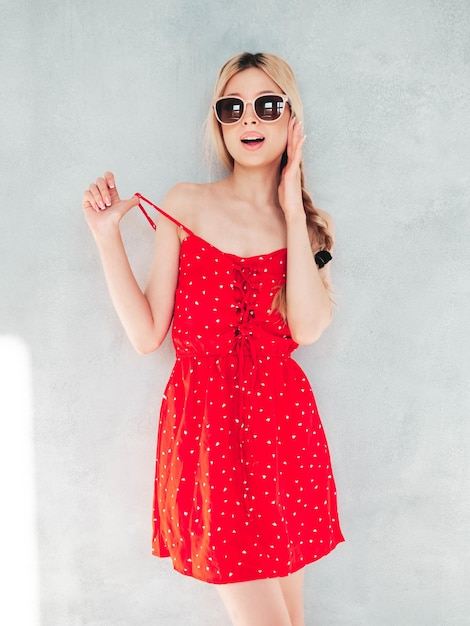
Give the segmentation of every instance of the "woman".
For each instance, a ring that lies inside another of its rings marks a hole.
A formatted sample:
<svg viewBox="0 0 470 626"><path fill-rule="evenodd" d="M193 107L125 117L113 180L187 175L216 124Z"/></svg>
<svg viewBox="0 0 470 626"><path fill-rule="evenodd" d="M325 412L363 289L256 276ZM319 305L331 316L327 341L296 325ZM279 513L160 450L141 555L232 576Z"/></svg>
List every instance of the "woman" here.
<svg viewBox="0 0 470 626"><path fill-rule="evenodd" d="M112 172L104 175L83 194L83 208L97 244L114 305L132 344L143 354L159 348L171 325L177 359L163 398L159 425L155 490L153 553L158 556L171 556L175 570L216 585L234 625L299 626L304 624L302 591L304 566L326 555L343 539L337 517L336 496L328 449L310 385L300 367L289 356L298 344L314 343L331 321L332 308L328 285L328 263L333 242L333 222L327 213L315 209L303 186L302 151L304 140L301 103L292 69L275 55L243 53L228 61L220 71L208 122L220 157L230 172L226 178L210 184L177 184L165 197L156 234L155 254L145 293L140 289L132 273L119 232L119 221L128 210L139 204L140 194L121 201Z"/></svg>

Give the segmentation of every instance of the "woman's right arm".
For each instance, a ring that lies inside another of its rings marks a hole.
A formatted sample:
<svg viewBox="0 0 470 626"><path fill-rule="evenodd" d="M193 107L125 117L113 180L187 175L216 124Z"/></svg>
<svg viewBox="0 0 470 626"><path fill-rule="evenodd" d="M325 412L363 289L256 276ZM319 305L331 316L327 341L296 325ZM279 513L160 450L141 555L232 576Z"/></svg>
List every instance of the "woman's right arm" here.
<svg viewBox="0 0 470 626"><path fill-rule="evenodd" d="M135 196L127 200L121 200L118 194L113 174L107 171L105 176L96 180L84 194L82 204L86 218L98 247L109 291L115 308L122 324L132 344L138 352L145 354L158 348L168 332L173 314L175 292L177 283L180 243L177 227L167 219L160 219L155 238L155 253L145 292L140 288L131 269L123 243L119 227L121 218L134 206L138 205L139 199ZM164 203L171 213L171 191Z"/></svg>

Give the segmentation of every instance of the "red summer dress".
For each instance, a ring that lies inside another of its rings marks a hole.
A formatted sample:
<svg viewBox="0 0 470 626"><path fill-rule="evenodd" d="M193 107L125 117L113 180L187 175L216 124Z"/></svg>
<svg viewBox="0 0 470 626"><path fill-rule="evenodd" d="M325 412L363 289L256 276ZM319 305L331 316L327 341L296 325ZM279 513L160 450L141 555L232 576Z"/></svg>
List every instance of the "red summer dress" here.
<svg viewBox="0 0 470 626"><path fill-rule="evenodd" d="M288 575L329 553L343 539L338 518L335 486L328 447L310 384L300 367L290 356L297 346L291 337L288 326L278 312L271 309L274 296L286 278L287 250L282 249L266 254L243 258L217 249L152 204L187 233L181 247L172 334L177 359L163 396L158 433L153 526L153 555L171 558L176 571L210 583L228 583Z"/></svg>

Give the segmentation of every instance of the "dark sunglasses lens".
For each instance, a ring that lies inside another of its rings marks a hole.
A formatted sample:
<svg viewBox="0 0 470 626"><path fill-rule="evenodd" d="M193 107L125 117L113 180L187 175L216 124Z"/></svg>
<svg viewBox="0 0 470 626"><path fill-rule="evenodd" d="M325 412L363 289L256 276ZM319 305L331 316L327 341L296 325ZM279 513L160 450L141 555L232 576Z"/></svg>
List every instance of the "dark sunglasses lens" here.
<svg viewBox="0 0 470 626"><path fill-rule="evenodd" d="M243 114L244 106L243 101L237 98L225 98L216 102L216 110L218 119L223 123L228 124L235 123L241 118Z"/></svg>
<svg viewBox="0 0 470 626"><path fill-rule="evenodd" d="M257 97L255 101L255 111L259 118L264 121L275 121L282 115L284 108L284 101L281 96L271 95Z"/></svg>

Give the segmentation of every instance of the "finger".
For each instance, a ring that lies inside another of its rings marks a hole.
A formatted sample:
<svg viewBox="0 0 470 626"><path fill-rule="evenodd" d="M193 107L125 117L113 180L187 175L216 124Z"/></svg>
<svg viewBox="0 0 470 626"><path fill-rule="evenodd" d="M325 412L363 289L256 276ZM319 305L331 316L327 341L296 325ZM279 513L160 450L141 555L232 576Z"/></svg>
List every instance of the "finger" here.
<svg viewBox="0 0 470 626"><path fill-rule="evenodd" d="M125 202L126 210L126 211L129 210L140 203L140 199L138 196L134 195L133 196L122 202Z"/></svg>
<svg viewBox="0 0 470 626"><path fill-rule="evenodd" d="M296 119L293 115L289 120L287 138L287 156L288 164L292 157L293 141L294 137L293 136Z"/></svg>
<svg viewBox="0 0 470 626"><path fill-rule="evenodd" d="M302 147L304 143L306 136L304 130L303 121L297 122L294 130L293 151L293 158L299 161L299 165L301 160L302 154Z"/></svg>
<svg viewBox="0 0 470 626"><path fill-rule="evenodd" d="M292 132L293 136L293 140L294 144L298 141L298 139L305 135L304 130L303 122L299 120L295 122Z"/></svg>
<svg viewBox="0 0 470 626"><path fill-rule="evenodd" d="M302 159L302 147L305 140L304 136L295 139L288 160L286 170L294 175L298 172Z"/></svg>
<svg viewBox="0 0 470 626"><path fill-rule="evenodd" d="M114 175L112 172L108 171L106 171L104 175L104 177L109 188L112 189L116 188L115 180Z"/></svg>
<svg viewBox="0 0 470 626"><path fill-rule="evenodd" d="M107 171L104 175L108 189L108 193L111 199L111 203L121 200L118 192L116 183L114 175L112 172Z"/></svg>
<svg viewBox="0 0 470 626"><path fill-rule="evenodd" d="M299 144L302 145L306 137L303 127L303 123L300 123L298 127L297 127L295 131L294 142L294 149L296 149Z"/></svg>
<svg viewBox="0 0 470 626"><path fill-rule="evenodd" d="M293 168L300 168L300 167L302 160L302 150L305 139L305 136L301 136L298 140L296 144L293 156L292 161Z"/></svg>
<svg viewBox="0 0 470 626"><path fill-rule="evenodd" d="M291 145L293 150L295 150L298 140L305 134L304 129L303 122L295 118L292 120L291 133Z"/></svg>
<svg viewBox="0 0 470 626"><path fill-rule="evenodd" d="M97 179L97 183L95 185L94 183L90 184L89 191L91 194L97 206L103 211L106 207L100 188L98 184L99 180L100 179Z"/></svg>
<svg viewBox="0 0 470 626"><path fill-rule="evenodd" d="M82 206L84 210L91 209L99 213L100 209L100 208L96 202L95 199L90 191L91 190L86 190L84 193L82 201Z"/></svg>
<svg viewBox="0 0 470 626"><path fill-rule="evenodd" d="M107 207L111 206L111 204L110 191L106 181L103 177L99 177L96 181L96 185L98 188L105 205Z"/></svg>

